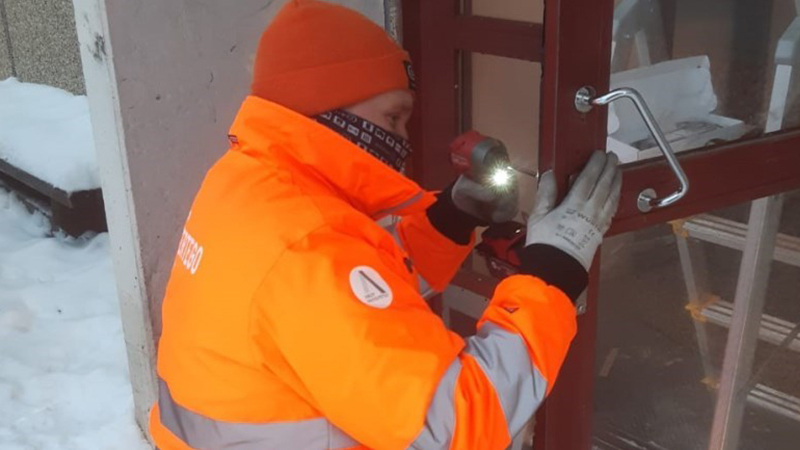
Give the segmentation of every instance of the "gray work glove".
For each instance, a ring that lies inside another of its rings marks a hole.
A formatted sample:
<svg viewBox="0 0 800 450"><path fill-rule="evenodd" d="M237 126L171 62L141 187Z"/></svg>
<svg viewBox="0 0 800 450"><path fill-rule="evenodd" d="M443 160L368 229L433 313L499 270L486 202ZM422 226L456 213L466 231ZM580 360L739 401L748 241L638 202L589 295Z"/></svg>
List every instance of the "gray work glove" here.
<svg viewBox="0 0 800 450"><path fill-rule="evenodd" d="M488 187L474 181L463 175L459 177L452 189L452 201L458 209L478 219L486 224L507 222L512 220L518 215L518 183L514 174L507 186L499 187Z"/></svg>
<svg viewBox="0 0 800 450"><path fill-rule="evenodd" d="M618 207L621 190L622 178L616 155L597 151L593 155L562 203L556 207L557 189L555 175L551 172L544 173L540 179L535 208L528 220L527 228L526 245L539 244L546 244L557 248L572 256L582 264L585 269L589 270L597 250L610 226Z"/></svg>

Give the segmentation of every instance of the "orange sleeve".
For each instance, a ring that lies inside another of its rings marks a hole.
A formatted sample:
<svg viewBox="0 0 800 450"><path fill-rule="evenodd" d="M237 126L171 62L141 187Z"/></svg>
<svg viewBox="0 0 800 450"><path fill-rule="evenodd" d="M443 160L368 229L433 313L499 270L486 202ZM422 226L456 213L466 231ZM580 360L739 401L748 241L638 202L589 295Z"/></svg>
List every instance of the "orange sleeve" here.
<svg viewBox="0 0 800 450"><path fill-rule="evenodd" d="M411 448L418 449L460 449L464 448L505 449L511 442L511 438L521 431L551 390L576 331L575 311L568 297L558 289L530 276L515 276L502 281L479 324L477 334L467 339L465 348L442 379L431 403L425 425Z"/></svg>
<svg viewBox="0 0 800 450"><path fill-rule="evenodd" d="M433 289L439 292L443 291L447 286L474 247L475 239L473 234L471 241L466 245L459 245L435 229L428 218L425 211L402 218L398 227L398 233L404 248L408 253L419 273Z"/></svg>
<svg viewBox="0 0 800 450"><path fill-rule="evenodd" d="M526 275L516 275L506 279L499 285L491 302L478 324L478 329L488 323L493 323L513 333L520 335L526 343L531 360L547 382L547 394L552 389L573 338L577 331L576 311L574 305L564 293L556 287L548 285L540 279Z"/></svg>

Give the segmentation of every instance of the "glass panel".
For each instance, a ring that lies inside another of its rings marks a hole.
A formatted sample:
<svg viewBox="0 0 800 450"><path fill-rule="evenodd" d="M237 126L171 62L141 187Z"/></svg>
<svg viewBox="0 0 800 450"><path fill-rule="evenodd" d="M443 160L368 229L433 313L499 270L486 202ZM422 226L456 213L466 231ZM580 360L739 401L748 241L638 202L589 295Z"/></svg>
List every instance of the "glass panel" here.
<svg viewBox="0 0 800 450"><path fill-rule="evenodd" d="M800 24L794 0L750 1L733 0L618 0L616 4L612 46L611 88L633 87L642 93L674 149L679 152L758 136L800 125L800 102L796 101L799 87L793 77L794 68L800 63L800 56L792 55L792 49L800 44ZM629 162L661 156L636 111L626 99L611 105L609 112L609 149L620 155L622 161Z"/></svg>
<svg viewBox="0 0 800 450"><path fill-rule="evenodd" d="M751 210L749 203L709 214L608 239L603 247L599 305L596 371L595 426L595 443L598 449L667 449L700 450L710 448L712 426L726 350L727 341L740 334L730 325L740 274L749 275L767 268L766 263L753 270L742 270L742 244L745 240ZM745 410L740 425L730 422L732 429L740 429L738 449L758 450L795 449L800 437L800 340L794 339L782 350L778 344L800 321L800 191L785 195L779 230L779 257L765 273L768 284L761 321L762 326L742 348L755 350L755 358L750 368L745 358L738 361L746 388L739 404Z"/></svg>
<svg viewBox="0 0 800 450"><path fill-rule="evenodd" d="M462 115L463 130L474 129L484 134L502 140L507 147L513 164L531 173L536 173L538 165L539 120L539 104L541 73L541 67L539 63L481 54L463 54L462 61L463 84ZM519 175L522 210L529 210L532 206L535 193L535 181L532 177Z"/></svg>
<svg viewBox="0 0 800 450"><path fill-rule="evenodd" d="M543 0L461 0L461 13L489 17L539 23L543 23L543 18L544 4Z"/></svg>

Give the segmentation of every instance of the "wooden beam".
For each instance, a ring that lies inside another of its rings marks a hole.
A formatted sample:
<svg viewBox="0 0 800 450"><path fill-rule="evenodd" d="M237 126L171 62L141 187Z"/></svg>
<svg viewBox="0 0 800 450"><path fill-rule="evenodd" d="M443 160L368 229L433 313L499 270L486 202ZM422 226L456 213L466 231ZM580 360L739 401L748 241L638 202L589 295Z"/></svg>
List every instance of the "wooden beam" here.
<svg viewBox="0 0 800 450"><path fill-rule="evenodd" d="M69 193L14 166L0 158L0 173L6 176L51 199L67 207L71 207L72 205Z"/></svg>

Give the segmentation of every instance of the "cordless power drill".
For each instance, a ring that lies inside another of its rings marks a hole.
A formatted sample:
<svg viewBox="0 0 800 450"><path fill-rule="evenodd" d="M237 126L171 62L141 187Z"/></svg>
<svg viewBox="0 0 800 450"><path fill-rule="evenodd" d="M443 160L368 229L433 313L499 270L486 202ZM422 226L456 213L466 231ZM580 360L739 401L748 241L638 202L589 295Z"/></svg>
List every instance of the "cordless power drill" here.
<svg viewBox="0 0 800 450"><path fill-rule="evenodd" d="M494 138L484 136L476 131L469 131L456 138L450 145L450 159L458 173L466 176L476 182L493 187L501 187L508 184L511 180L511 165L508 151L502 142Z"/></svg>
<svg viewBox="0 0 800 450"><path fill-rule="evenodd" d="M501 189L510 185L515 171L538 179L536 175L512 166L507 149L500 140L482 135L476 131L469 131L456 138L450 145L450 155L451 163L458 173L486 186L495 189ZM516 221L503 224L492 225L481 234L481 242L476 248L479 254L485 258L490 273L497 278L504 278L517 272L520 264L516 251L524 246L526 227Z"/></svg>

